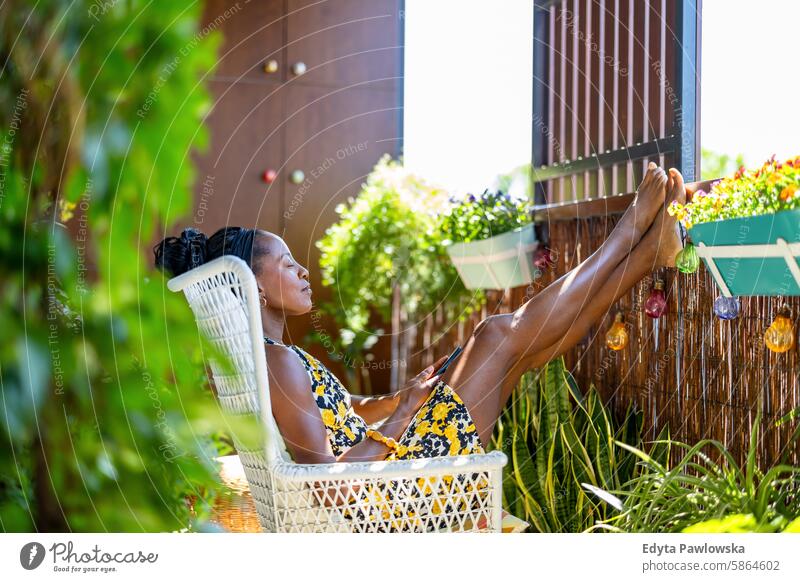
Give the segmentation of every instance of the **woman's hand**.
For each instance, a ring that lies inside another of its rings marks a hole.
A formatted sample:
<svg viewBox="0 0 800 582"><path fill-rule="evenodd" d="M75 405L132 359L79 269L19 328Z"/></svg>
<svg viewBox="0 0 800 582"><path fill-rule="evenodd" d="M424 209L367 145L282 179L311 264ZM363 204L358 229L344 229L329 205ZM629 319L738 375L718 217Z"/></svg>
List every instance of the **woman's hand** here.
<svg viewBox="0 0 800 582"><path fill-rule="evenodd" d="M433 364L408 381L404 387L398 391L398 406L397 410L403 412L408 416L413 416L422 405L442 375L432 375L447 359L448 356L444 356Z"/></svg>

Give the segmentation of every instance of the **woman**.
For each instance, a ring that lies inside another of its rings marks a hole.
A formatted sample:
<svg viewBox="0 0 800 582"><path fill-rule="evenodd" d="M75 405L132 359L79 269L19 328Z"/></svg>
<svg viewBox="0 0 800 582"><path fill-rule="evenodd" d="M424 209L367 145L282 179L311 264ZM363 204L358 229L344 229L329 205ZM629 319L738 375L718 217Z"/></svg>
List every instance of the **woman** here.
<svg viewBox="0 0 800 582"><path fill-rule="evenodd" d="M542 365L574 346L617 299L654 268L674 265L673 258L680 248L675 219L664 210L671 201L685 202L684 183L678 170L665 171L651 162L633 202L600 248L583 262L513 312L490 316L479 323L459 359L440 376L430 375L445 361L444 357L411 380L404 388L390 395L372 398L352 396L326 367L300 347L281 343L287 317L305 314L313 307L307 269L299 265L281 238L266 231L233 227L222 229L209 238L189 228L179 237L169 237L155 247L156 265L176 275L225 254L237 255L249 264L257 279L274 417L289 450L297 463L325 463L439 456L485 452L495 423L523 372ZM386 418L377 431L370 429L369 425Z"/></svg>

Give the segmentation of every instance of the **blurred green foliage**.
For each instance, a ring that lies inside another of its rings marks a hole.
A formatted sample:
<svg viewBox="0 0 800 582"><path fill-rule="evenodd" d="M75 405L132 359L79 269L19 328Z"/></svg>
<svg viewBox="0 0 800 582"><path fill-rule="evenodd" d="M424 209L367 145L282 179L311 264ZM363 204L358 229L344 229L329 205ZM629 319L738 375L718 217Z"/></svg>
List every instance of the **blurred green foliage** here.
<svg viewBox="0 0 800 582"><path fill-rule="evenodd" d="M682 533L774 533L778 532L785 533L800 533L800 516L787 524L782 520L778 520L768 523L759 523L754 514L735 514L719 519L713 519L695 524L682 529Z"/></svg>
<svg viewBox="0 0 800 582"><path fill-rule="evenodd" d="M534 199L532 175L532 168L531 164L527 163L516 167L507 173L499 174L490 185L489 190L507 192L511 197L525 199L531 201Z"/></svg>
<svg viewBox="0 0 800 582"><path fill-rule="evenodd" d="M201 360L201 341L184 297L167 291L162 275L153 272L151 245L191 211L194 174L189 151L206 146L207 133L202 124L211 101L200 80L214 65L219 32L199 29L201 3L149 2L138 0L101 2L42 0L36 3L6 1L0 8L0 210L0 389L0 529L7 531L169 531L195 527L186 496L196 496L196 517L202 521L219 489L212 456L217 453L210 436L226 427L208 386Z"/></svg>

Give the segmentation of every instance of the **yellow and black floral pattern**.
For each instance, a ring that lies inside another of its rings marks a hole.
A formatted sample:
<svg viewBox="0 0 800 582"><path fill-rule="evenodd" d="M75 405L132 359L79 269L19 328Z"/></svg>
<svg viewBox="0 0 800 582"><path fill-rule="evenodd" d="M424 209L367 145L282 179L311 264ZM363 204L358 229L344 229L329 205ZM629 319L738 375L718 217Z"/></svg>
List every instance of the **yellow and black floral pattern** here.
<svg viewBox="0 0 800 582"><path fill-rule="evenodd" d="M385 459L391 460L485 453L475 426L467 407L452 387L441 379L435 386L398 441L404 447L401 452L392 452ZM326 428L333 452L337 457L365 438L368 425L352 408L350 395L335 375L318 360L297 346L288 345L300 358L311 379L312 390ZM380 524L375 531L408 531L412 528L403 520L403 526L387 525L401 517L401 511L414 522L421 523L414 511L401 509L404 503L392 503L397 493L396 482L391 482L387 485L365 487L360 495L370 499L371 514L366 518ZM432 495L436 498L430 508L431 513L437 514L466 509L466 498L446 495L453 482L453 476L445 476L440 480L422 477L416 480L417 487L411 493L405 492L406 496ZM473 491L472 482L461 487L468 492ZM365 518L361 509L355 509L360 521ZM353 518L351 511L347 508L344 512L345 517ZM265 337L266 343L282 345L275 341ZM489 483L482 483L476 488L484 489ZM466 495L475 502L474 496Z"/></svg>
<svg viewBox="0 0 800 582"><path fill-rule="evenodd" d="M334 455L339 456L366 437L367 424L352 408L350 393L344 387L335 375L328 370L321 362L297 346L289 345L292 350L299 356L311 380L312 390L323 420ZM284 345L273 340L265 337L265 341L270 344Z"/></svg>
<svg viewBox="0 0 800 582"><path fill-rule="evenodd" d="M423 458L451 455L461 455L485 452L482 446L474 423L465 405L456 392L444 380L439 380L426 401L417 412L398 442L408 447L408 451L401 454L391 453L386 460L405 458Z"/></svg>

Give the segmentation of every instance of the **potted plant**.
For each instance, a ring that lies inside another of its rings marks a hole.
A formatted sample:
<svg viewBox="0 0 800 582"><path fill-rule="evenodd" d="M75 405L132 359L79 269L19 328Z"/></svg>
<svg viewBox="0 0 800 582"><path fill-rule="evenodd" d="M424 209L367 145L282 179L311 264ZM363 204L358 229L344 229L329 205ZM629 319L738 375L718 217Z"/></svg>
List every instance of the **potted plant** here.
<svg viewBox="0 0 800 582"><path fill-rule="evenodd" d="M440 229L445 247L464 284L467 289L496 289L501 290L529 284L540 274L533 261L533 253L538 245L531 217L531 207L527 201L515 199L501 191L491 192L487 190L480 196L470 195L462 200L451 199L452 205L440 217Z"/></svg>
<svg viewBox="0 0 800 582"><path fill-rule="evenodd" d="M702 258L724 296L800 295L800 270L796 259L800 254L800 156L780 163L773 156L756 170L746 170L742 167L733 175L714 182L708 192L698 190L686 205L673 202L669 209L670 214L677 217L687 229L691 241L681 253L677 261L679 269L687 271Z"/></svg>

